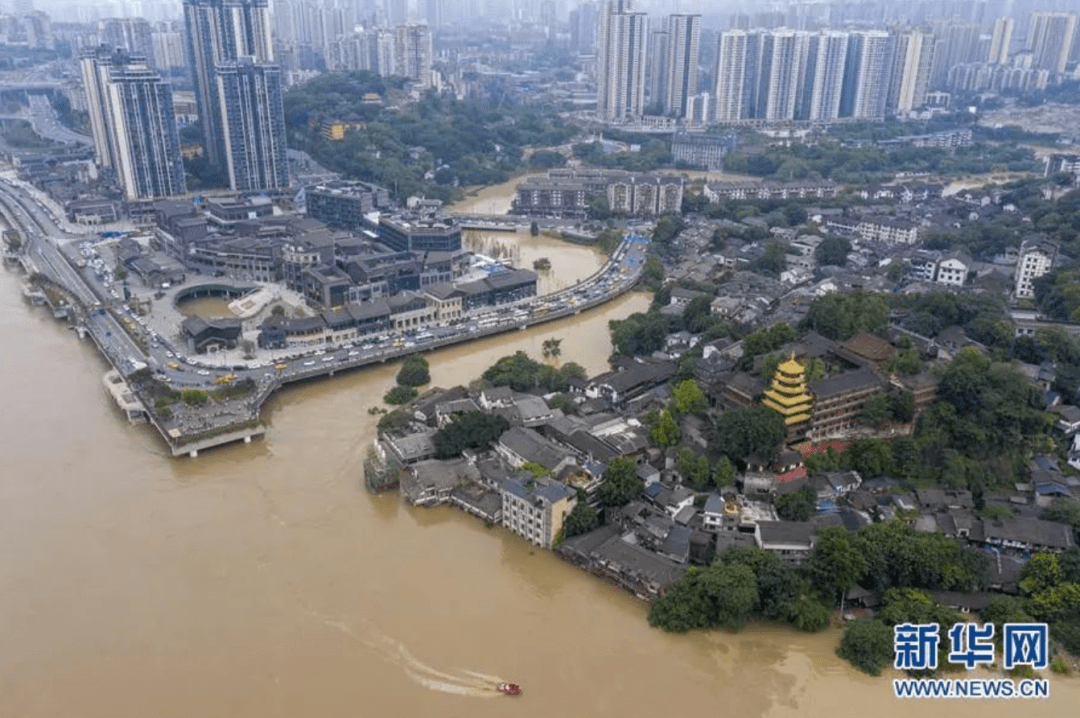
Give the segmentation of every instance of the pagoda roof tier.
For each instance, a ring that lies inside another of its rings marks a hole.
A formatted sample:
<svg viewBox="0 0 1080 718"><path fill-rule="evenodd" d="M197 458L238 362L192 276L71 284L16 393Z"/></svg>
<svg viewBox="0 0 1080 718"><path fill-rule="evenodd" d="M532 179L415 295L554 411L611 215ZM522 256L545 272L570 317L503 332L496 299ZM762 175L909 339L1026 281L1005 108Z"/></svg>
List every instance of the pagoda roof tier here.
<svg viewBox="0 0 1080 718"><path fill-rule="evenodd" d="M801 377L805 371L805 367L793 358L790 358L789 360L783 363L778 366L778 371L789 376L797 376Z"/></svg>
<svg viewBox="0 0 1080 718"><path fill-rule="evenodd" d="M765 392L766 399L783 405L786 407L791 407L805 404L809 408L813 401L812 397L808 394L803 394L792 396L786 395L771 389Z"/></svg>
<svg viewBox="0 0 1080 718"><path fill-rule="evenodd" d="M806 386L804 382L800 380L793 380L789 381L777 378L772 383L773 388L782 388L794 391L802 392L806 391Z"/></svg>

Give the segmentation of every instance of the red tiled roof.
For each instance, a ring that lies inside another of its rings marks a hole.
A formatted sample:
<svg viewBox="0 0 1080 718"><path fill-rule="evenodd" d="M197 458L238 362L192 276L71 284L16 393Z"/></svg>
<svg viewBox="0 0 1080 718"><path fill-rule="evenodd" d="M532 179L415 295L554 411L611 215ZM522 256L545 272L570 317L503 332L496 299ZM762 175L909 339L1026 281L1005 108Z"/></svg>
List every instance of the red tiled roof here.
<svg viewBox="0 0 1080 718"><path fill-rule="evenodd" d="M830 441L819 444L811 444L808 442L799 445L798 449L804 458L811 455L827 452L830 447L839 453L843 453L847 451L853 443L852 441Z"/></svg>
<svg viewBox="0 0 1080 718"><path fill-rule="evenodd" d="M807 473L806 468L801 466L789 472L776 475L775 478L778 481L789 481L806 477Z"/></svg>

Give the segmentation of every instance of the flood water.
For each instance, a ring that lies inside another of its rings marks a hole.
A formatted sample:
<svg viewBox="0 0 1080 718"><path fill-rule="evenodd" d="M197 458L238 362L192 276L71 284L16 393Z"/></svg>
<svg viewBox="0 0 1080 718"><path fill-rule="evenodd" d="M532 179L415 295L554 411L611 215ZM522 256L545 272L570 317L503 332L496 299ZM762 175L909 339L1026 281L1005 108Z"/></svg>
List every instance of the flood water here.
<svg viewBox="0 0 1080 718"><path fill-rule="evenodd" d="M148 427L127 425L100 386L106 366L93 347L20 299L20 277L0 271L0 330L7 339L0 366L7 408L0 416L0 714L5 718L411 718L417 716L522 717L811 716L1073 716L1080 701L1077 679L1053 679L1051 699L1037 703L973 701L927 704L894 700L887 680L866 678L835 657L836 631L807 636L782 627L752 627L739 634L668 635L646 625L647 605L507 533L451 509L409 509L396 495L370 496L361 487L361 462L376 420L365 411L392 384L396 366L378 367L286 390L268 406L266 439L174 461ZM633 293L587 315L430 354L434 384L449 386L471 380L501 356L522 348L538 358L543 338L563 337L563 361L579 361L593 374L605 370L610 347L607 321L646 308L648 296ZM507 699L464 670L522 683L525 695Z"/></svg>
<svg viewBox="0 0 1080 718"><path fill-rule="evenodd" d="M184 300L177 305L178 311L185 316L192 317L200 317L206 319L225 318L236 317L229 307L230 300L220 297L197 297Z"/></svg>

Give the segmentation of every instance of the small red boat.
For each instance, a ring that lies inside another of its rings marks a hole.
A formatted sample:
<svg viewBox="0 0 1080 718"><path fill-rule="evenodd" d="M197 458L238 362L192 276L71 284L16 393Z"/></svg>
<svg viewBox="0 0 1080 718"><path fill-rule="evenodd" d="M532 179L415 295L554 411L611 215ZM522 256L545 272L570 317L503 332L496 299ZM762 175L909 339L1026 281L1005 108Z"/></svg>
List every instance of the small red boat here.
<svg viewBox="0 0 1080 718"><path fill-rule="evenodd" d="M502 682L497 684L496 689L497 691L506 695L514 696L522 694L522 690L520 686L516 684Z"/></svg>

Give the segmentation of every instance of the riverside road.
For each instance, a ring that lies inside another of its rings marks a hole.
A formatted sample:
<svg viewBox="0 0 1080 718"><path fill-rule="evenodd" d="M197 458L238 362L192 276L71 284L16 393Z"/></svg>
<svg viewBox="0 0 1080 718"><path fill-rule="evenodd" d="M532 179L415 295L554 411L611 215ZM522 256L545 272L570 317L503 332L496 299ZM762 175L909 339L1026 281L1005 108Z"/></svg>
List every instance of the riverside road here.
<svg viewBox="0 0 1080 718"><path fill-rule="evenodd" d="M641 277L649 244L648 238L629 234L598 272L574 285L549 294L474 312L457 324L430 328L420 335L387 332L358 340L353 344L294 352L268 363L247 362L226 366L212 366L202 357L192 357L156 333L122 301L116 289L105 285L89 268L77 269L67 254L81 236L61 228L67 223L56 217L47 200L24 183L4 178L0 183L0 203L25 240L25 254L31 266L71 294L82 306L81 325L113 366L126 378L142 368L150 368L158 379L173 389L217 390L223 382L253 381L255 392L243 398L211 403L204 408L189 407L164 416L149 397L139 396L149 418L176 455L194 454L200 449L262 433L256 427L263 402L282 385L399 359L407 356L571 316L600 305L630 290Z"/></svg>

